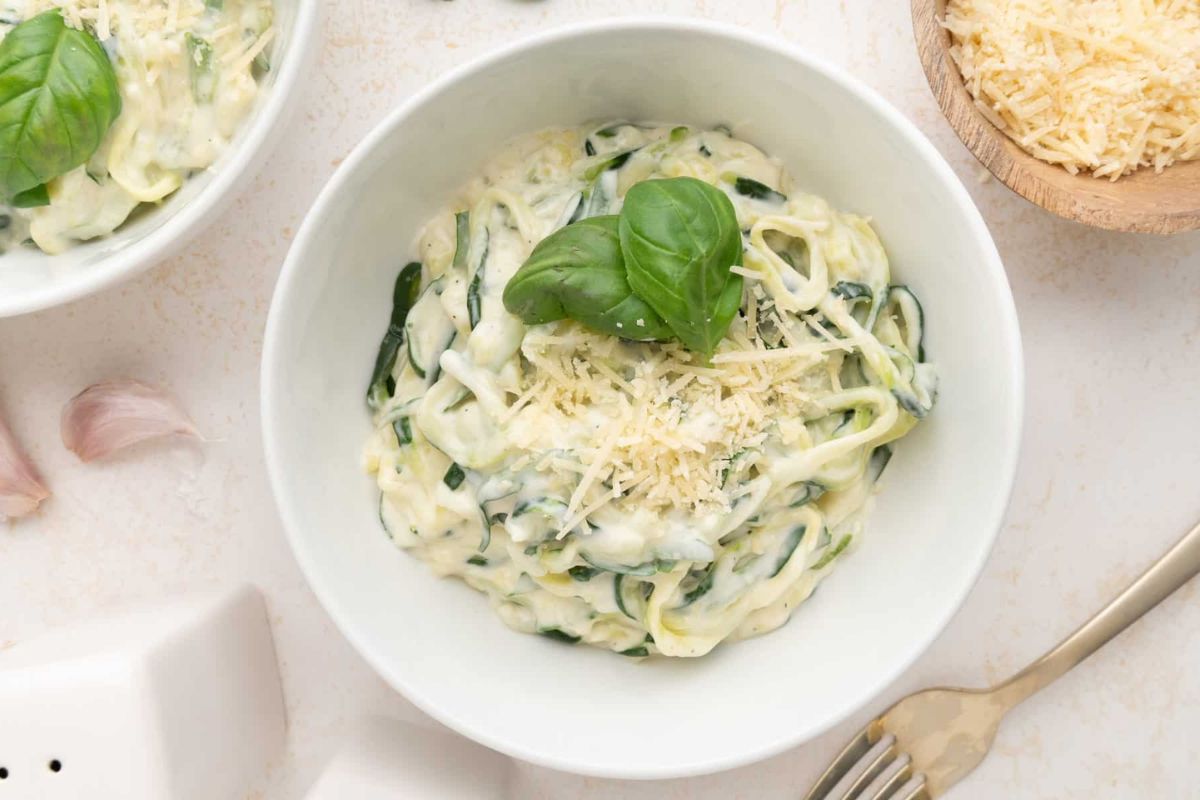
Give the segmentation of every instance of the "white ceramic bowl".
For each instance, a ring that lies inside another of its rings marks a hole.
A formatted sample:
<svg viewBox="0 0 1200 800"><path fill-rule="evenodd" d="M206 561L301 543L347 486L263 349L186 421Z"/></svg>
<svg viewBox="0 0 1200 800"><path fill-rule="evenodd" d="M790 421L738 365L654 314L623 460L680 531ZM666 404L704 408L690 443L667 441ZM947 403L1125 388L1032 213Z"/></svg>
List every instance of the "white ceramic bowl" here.
<svg viewBox="0 0 1200 800"><path fill-rule="evenodd" d="M65 253L50 256L30 248L16 248L0 256L0 318L37 311L72 301L129 278L173 255L228 207L229 201L253 176L283 133L285 120L303 90L303 80L316 51L320 0L274 0L277 34L272 44L272 70L264 79L256 108L238 133L231 146L210 169L187 180L181 189L169 197L160 207L121 227L111 236L79 244Z"/></svg>
<svg viewBox="0 0 1200 800"><path fill-rule="evenodd" d="M715 771L760 759L817 735L865 704L910 665L952 617L980 572L1001 520L1014 476L1022 414L1022 368L1016 315L1004 272L986 227L963 187L928 141L878 95L840 71L784 44L732 28L675 20L618 20L556 30L504 49L440 80L398 109L352 153L317 200L293 245L275 294L265 342L262 411L270 480L296 557L319 598L345 635L382 676L417 705L451 727L495 749L548 767L610 777L659 778ZM784 628L763 637L722 647L703 659L634 661L512 632L499 621L482 596L455 580L442 580L387 540L376 517L377 492L359 457L371 426L362 396L390 308L390 288L422 224L511 136L545 126L616 119L733 125L734 133L784 160L801 186L873 219L900 279L913 285L926 307L929 351L940 367L943 393L932 417L898 447L866 538Z"/></svg>

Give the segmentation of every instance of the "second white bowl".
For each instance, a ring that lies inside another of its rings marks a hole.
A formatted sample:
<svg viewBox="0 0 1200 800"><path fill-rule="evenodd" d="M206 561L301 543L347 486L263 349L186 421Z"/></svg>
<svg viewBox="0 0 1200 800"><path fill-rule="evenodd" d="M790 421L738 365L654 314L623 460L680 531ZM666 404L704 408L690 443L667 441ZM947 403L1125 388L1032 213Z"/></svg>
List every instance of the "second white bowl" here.
<svg viewBox="0 0 1200 800"><path fill-rule="evenodd" d="M228 150L208 169L191 177L158 207L120 226L113 234L78 244L62 254L48 255L33 248L19 247L0 255L0 318L39 311L69 302L128 279L172 256L229 207L230 200L247 184L284 133L284 124L304 89L307 72L318 48L319 0L274 0L276 36L271 46L273 69L262 81L262 89L252 114L242 125Z"/></svg>
<svg viewBox="0 0 1200 800"><path fill-rule="evenodd" d="M397 110L353 152L318 199L296 239L277 288L265 342L262 409L271 482L296 556L314 590L343 632L383 677L425 711L485 745L552 768L613 777L660 778L719 770L759 759L817 735L865 704L913 662L957 610L983 565L1004 511L1015 469L1022 409L1020 344L1011 294L988 231L959 181L925 138L873 92L839 71L785 45L731 28L682 21L622 20L551 31L448 75ZM699 660L634 662L589 648L573 648L506 629L480 596L457 581L438 580L424 564L393 547L376 520L377 489L359 465L361 448L371 426L362 396L390 308L390 287L420 228L508 137L543 127L614 119L733 125L735 134L783 160L802 189L822 195L836 207L871 216L889 252L897 279L911 284L925 303L929 353L940 369L942 395L931 418L897 448L864 541L783 629L757 639L728 645Z"/></svg>

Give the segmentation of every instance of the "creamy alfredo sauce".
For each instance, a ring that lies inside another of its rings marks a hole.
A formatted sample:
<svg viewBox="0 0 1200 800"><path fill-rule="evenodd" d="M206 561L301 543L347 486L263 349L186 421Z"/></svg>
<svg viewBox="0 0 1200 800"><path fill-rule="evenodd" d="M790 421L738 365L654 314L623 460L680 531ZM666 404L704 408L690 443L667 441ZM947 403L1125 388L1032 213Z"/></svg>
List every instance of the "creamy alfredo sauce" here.
<svg viewBox="0 0 1200 800"><path fill-rule="evenodd" d="M254 104L274 33L272 0L0 0L0 39L17 24L46 10L60 8L68 24L94 33L114 62L123 110L90 162L49 183L50 206L30 209L0 209L0 253L27 240L47 253L60 253L76 242L110 234L142 203L158 203L179 188L191 173L210 167L227 146Z"/></svg>
<svg viewBox="0 0 1200 800"><path fill-rule="evenodd" d="M757 635L782 625L861 533L872 487L891 454L890 446L932 408L936 380L922 355L922 311L911 291L892 284L886 254L866 221L797 191L777 161L720 130L615 125L599 129L549 129L515 141L466 188L458 202L427 224L418 244L424 291L406 318L406 344L393 373L396 391L376 416L378 426L365 451L381 492L380 519L394 541L426 561L438 574L458 576L487 595L505 622L519 630L600 646L629 655L701 656L725 639ZM703 179L729 193L744 233L743 306L709 365L676 343L636 343L592 332L569 320L528 328L502 306L502 290L539 240L574 219L619 211L625 190L640 180L686 175Z"/></svg>

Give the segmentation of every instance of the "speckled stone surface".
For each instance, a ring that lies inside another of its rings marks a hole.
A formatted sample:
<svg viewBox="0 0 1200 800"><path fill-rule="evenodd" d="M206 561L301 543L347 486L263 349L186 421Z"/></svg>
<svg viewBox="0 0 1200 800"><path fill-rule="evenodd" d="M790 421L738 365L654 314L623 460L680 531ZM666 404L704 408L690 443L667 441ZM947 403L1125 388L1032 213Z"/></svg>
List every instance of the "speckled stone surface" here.
<svg viewBox="0 0 1200 800"><path fill-rule="evenodd" d="M289 243L314 195L355 143L398 102L451 67L524 35L559 24L626 13L660 13L723 20L784 38L845 67L880 91L930 137L964 180L993 231L1016 295L1027 353L1028 407L1020 471L1006 524L977 588L942 637L908 673L859 715L816 742L757 765L706 778L644 784L585 779L520 765L513 798L758 800L795 799L869 714L909 691L931 684L984 684L1021 667L1096 610L1200 516L1200 234L1164 239L1098 232L1045 215L981 173L934 106L916 59L906 3L865 0L335 0L326 2L323 49L288 137L254 183L186 253L128 284L61 309L0 323L0 405L52 483L55 495L39 517L0 531L0 646L87 614L99 605L238 580L259 584L271 608L291 724L288 752L253 797L279 800L299 798L354 721L365 712L421 717L381 682L338 634L307 588L286 546L269 494L259 443L258 362L272 286ZM1200 760L1200 601L1192 584L1081 668L1010 716L985 766L949 796L965 800L1028 798L1200 798L1194 767ZM92 381L127 374L173 387L209 439L201 445L138 448L104 465L81 465L58 444L58 415L63 401Z"/></svg>

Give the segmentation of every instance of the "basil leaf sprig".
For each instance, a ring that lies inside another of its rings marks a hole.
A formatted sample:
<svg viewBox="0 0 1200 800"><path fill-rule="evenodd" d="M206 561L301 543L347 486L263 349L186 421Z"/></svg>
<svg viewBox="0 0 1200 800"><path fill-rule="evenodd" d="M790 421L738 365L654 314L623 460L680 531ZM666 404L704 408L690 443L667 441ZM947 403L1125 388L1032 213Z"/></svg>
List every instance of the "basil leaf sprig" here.
<svg viewBox="0 0 1200 800"><path fill-rule="evenodd" d="M587 218L563 227L539 243L505 288L503 299L506 308L529 325L569 318L595 330L623 338L643 341L677 339L690 349L710 357L741 306L742 278L729 269L742 261L742 241L733 205L724 193L701 180L685 177L645 181L634 185L626 195L620 215Z"/></svg>
<svg viewBox="0 0 1200 800"><path fill-rule="evenodd" d="M95 152L122 108L116 74L106 54L90 33L68 27L58 10L52 10L20 23L0 43L0 201L34 206L48 200L43 184L85 163Z"/></svg>
<svg viewBox="0 0 1200 800"><path fill-rule="evenodd" d="M703 181L688 177L639 182L628 190L620 220L621 247L631 288L658 312L685 347L711 357L741 305L743 278L729 269L742 260L742 241L733 204L723 192Z"/></svg>
<svg viewBox="0 0 1200 800"><path fill-rule="evenodd" d="M627 280L618 231L618 216L611 215L586 218L563 228L540 242L527 260L505 287L503 298L506 308L528 324L540 324L567 318L573 319L597 331L624 338L645 341L670 338L672 331L650 305L633 293Z"/></svg>

